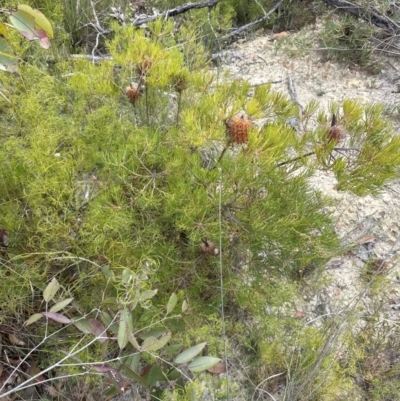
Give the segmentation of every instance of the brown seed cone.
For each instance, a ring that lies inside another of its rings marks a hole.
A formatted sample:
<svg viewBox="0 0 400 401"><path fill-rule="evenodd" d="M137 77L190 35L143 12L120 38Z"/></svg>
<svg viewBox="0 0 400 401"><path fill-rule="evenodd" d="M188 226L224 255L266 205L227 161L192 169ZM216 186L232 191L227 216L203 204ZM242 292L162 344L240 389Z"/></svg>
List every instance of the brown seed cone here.
<svg viewBox="0 0 400 401"><path fill-rule="evenodd" d="M146 56L142 61L138 64L137 69L138 74L142 77L144 77L149 73L153 66L153 62L150 58Z"/></svg>
<svg viewBox="0 0 400 401"><path fill-rule="evenodd" d="M327 135L328 142L329 142L333 141L338 142L345 137L345 133L343 129L341 127L334 125L329 128Z"/></svg>
<svg viewBox="0 0 400 401"><path fill-rule="evenodd" d="M218 255L219 251L218 249L213 242L206 239L207 238L202 238L202 241L200 245L200 249L202 253L212 255Z"/></svg>
<svg viewBox="0 0 400 401"><path fill-rule="evenodd" d="M188 81L186 77L182 75L178 75L174 77L173 88L174 86L175 91L179 93L186 89L188 85Z"/></svg>
<svg viewBox="0 0 400 401"><path fill-rule="evenodd" d="M9 236L8 232L4 229L0 229L0 246L3 247L8 247L9 243L8 239L9 237Z"/></svg>
<svg viewBox="0 0 400 401"><path fill-rule="evenodd" d="M126 95L131 103L134 103L140 98L141 94L141 93L137 85L132 84L126 88L125 91Z"/></svg>
<svg viewBox="0 0 400 401"><path fill-rule="evenodd" d="M243 116L239 117L235 116L230 119L226 124L229 138L232 143L242 144L248 142L248 135L252 125L252 121L248 118Z"/></svg>

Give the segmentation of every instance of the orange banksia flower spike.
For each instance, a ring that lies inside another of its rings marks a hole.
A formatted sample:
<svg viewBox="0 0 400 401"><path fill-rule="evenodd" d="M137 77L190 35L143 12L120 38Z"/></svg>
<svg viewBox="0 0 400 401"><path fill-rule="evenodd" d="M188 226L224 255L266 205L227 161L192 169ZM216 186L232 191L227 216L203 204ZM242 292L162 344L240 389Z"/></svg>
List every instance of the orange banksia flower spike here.
<svg viewBox="0 0 400 401"><path fill-rule="evenodd" d="M235 116L226 122L227 132L231 143L242 144L248 142L248 137L252 124L251 120L247 116L242 115L241 117Z"/></svg>
<svg viewBox="0 0 400 401"><path fill-rule="evenodd" d="M131 103L134 103L140 98L141 94L140 90L138 86L132 83L132 84L125 89L125 91L126 95Z"/></svg>

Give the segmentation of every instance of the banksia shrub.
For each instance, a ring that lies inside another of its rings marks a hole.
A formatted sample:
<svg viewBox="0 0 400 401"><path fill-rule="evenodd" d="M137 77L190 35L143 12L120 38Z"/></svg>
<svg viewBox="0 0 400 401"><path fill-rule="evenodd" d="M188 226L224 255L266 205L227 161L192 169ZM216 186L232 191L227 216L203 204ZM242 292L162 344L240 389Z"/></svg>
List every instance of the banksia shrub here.
<svg viewBox="0 0 400 401"><path fill-rule="evenodd" d="M138 86L134 84L132 84L126 88L125 91L126 95L131 103L134 103L140 98L141 94L140 90Z"/></svg>
<svg viewBox="0 0 400 401"><path fill-rule="evenodd" d="M226 123L228 136L230 140L230 142L239 144L248 143L248 135L251 128L252 124L251 120L246 116L242 115L243 116L234 116Z"/></svg>

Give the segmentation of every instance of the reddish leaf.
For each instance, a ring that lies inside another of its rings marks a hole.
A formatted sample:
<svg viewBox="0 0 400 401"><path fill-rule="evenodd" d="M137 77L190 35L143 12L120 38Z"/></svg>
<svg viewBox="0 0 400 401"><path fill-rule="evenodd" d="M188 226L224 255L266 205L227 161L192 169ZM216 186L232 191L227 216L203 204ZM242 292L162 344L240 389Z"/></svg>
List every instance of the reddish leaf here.
<svg viewBox="0 0 400 401"><path fill-rule="evenodd" d="M143 370L139 373L139 377L140 375L141 377L147 374L151 369L153 365L147 365L146 367L142 369Z"/></svg>
<svg viewBox="0 0 400 401"><path fill-rule="evenodd" d="M302 319L305 315L305 312L300 310L296 311L294 314L294 318L298 319Z"/></svg>
<svg viewBox="0 0 400 401"><path fill-rule="evenodd" d="M227 372L226 371L226 364L222 362L218 362L217 364L212 367L208 368L207 371L209 371L211 373L218 374Z"/></svg>
<svg viewBox="0 0 400 401"><path fill-rule="evenodd" d="M124 381L122 377L119 372L115 369L111 370L110 369L107 373L113 384L120 392L123 392L124 390Z"/></svg>
<svg viewBox="0 0 400 401"><path fill-rule="evenodd" d="M9 333L11 334L8 334L9 339L11 343L22 346L25 345L25 342L24 342L17 337L13 334Z"/></svg>
<svg viewBox="0 0 400 401"><path fill-rule="evenodd" d="M50 23L42 13L38 10L33 9L29 6L25 5L19 5L17 10L10 12L10 19L15 28L25 37L29 40L39 39L39 45L47 50L50 46L49 38L54 38L53 30Z"/></svg>
<svg viewBox="0 0 400 401"><path fill-rule="evenodd" d="M108 338L106 333L106 329L104 325L99 321L95 319L90 318L88 321L91 327L91 333L95 335L100 342L102 343L106 342Z"/></svg>
<svg viewBox="0 0 400 401"><path fill-rule="evenodd" d="M63 315L59 313L53 312L45 312L41 313L46 317L59 323L66 324L68 324L72 322L70 319Z"/></svg>
<svg viewBox="0 0 400 401"><path fill-rule="evenodd" d="M101 373L105 373L112 370L116 371L117 370L109 365L104 365L104 364L102 365L93 365L93 367L97 372Z"/></svg>

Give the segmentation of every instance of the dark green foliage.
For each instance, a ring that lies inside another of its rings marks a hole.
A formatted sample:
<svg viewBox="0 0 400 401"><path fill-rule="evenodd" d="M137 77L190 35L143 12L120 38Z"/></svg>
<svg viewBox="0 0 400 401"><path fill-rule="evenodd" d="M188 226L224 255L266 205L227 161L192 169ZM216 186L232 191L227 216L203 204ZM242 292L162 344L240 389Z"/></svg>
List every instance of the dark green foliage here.
<svg viewBox="0 0 400 401"><path fill-rule="evenodd" d="M372 27L352 17L344 15L336 18L329 18L324 25L324 27L319 36L322 46L327 49L327 53L336 60L348 64L355 63L373 72L379 71L379 65L372 59L373 48L373 44L369 39L374 31Z"/></svg>

